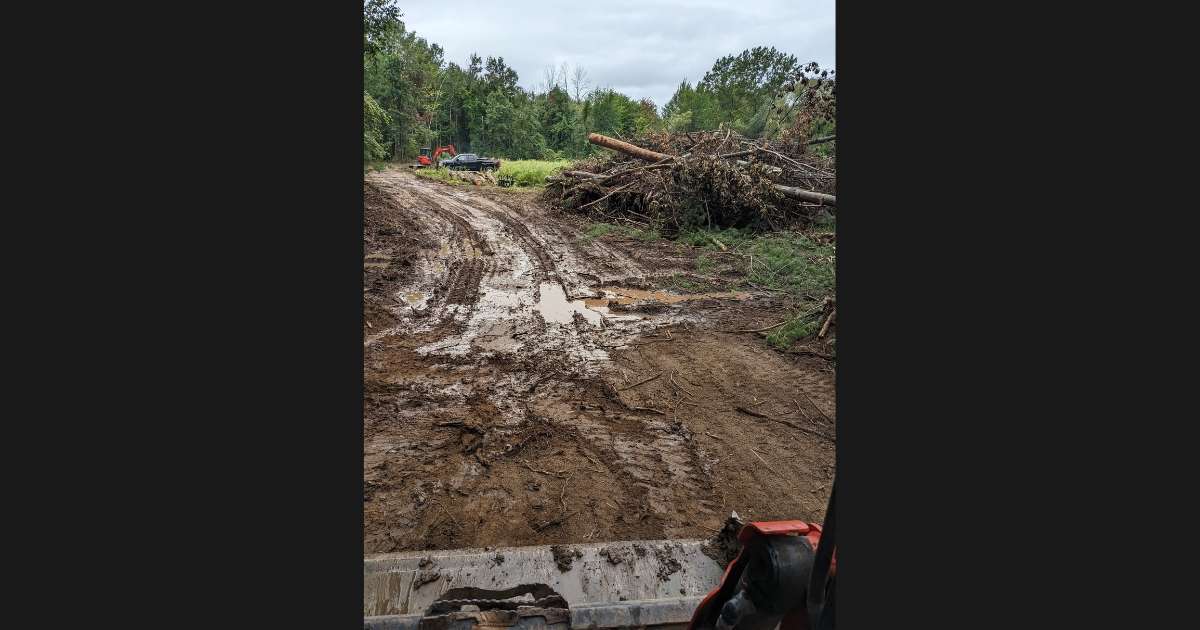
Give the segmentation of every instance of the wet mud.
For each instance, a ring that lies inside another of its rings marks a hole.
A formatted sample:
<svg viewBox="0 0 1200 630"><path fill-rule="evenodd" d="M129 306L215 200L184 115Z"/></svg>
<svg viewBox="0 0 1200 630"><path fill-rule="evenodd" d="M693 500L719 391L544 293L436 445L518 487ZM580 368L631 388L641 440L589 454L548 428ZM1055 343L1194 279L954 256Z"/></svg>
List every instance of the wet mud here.
<svg viewBox="0 0 1200 630"><path fill-rule="evenodd" d="M777 322L787 311L777 295L733 291L689 294L666 290L668 279L695 270L695 252L676 243L582 239L580 220L543 209L521 191L453 188L399 171L380 171L366 176L364 242L364 509L366 553L429 549L712 536L734 509L745 519L822 519L835 459L834 371L819 357L781 353L767 346L760 334L737 333Z"/></svg>

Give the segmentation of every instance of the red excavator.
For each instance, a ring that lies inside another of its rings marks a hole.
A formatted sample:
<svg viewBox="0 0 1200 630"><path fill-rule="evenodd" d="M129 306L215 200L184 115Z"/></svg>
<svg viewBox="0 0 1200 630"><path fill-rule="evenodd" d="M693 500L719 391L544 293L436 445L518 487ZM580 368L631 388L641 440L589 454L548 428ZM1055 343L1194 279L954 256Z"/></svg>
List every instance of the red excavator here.
<svg viewBox="0 0 1200 630"><path fill-rule="evenodd" d="M448 153L451 157L458 154L453 144L443 146L439 146L432 150L428 147L424 147L420 149L420 154L417 159L417 163L411 166L414 168L423 168L433 166L437 166L439 156L444 153Z"/></svg>

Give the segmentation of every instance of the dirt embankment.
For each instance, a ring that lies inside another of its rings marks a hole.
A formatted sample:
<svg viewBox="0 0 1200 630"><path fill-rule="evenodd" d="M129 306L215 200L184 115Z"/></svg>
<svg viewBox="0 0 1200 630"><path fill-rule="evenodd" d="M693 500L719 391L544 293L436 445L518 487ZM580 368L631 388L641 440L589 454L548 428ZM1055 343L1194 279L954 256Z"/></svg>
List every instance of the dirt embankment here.
<svg viewBox="0 0 1200 630"><path fill-rule="evenodd" d="M695 252L671 242L580 238L581 220L545 211L527 193L444 186L396 170L367 176L364 245L364 454L365 552L370 553L417 549L711 536L733 509L746 519L822 519L834 465L834 373L820 357L787 355L770 349L758 334L732 331L763 328L784 318L783 302L770 294L718 292L694 296L662 292L669 278L695 270Z"/></svg>

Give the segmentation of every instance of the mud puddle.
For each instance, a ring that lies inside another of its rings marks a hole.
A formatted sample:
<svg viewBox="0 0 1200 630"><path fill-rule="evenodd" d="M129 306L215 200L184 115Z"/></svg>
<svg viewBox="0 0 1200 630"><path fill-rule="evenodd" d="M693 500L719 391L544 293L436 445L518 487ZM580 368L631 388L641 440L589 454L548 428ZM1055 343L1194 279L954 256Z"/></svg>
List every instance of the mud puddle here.
<svg viewBox="0 0 1200 630"><path fill-rule="evenodd" d="M562 287L555 283L543 283L539 288L539 302L535 308L546 321L565 324L572 322L575 314L581 315L588 323L598 327L608 322L626 322L644 320L650 318L611 312L611 306L648 305L660 304L671 305L694 300L715 299L746 300L751 294L744 292L734 292L690 294L682 294L663 291L652 291L633 288L609 287L602 289L599 297L572 300L568 300Z"/></svg>
<svg viewBox="0 0 1200 630"><path fill-rule="evenodd" d="M565 292L561 286L556 283L542 283L539 288L539 299L535 309L547 323L571 324L576 314L580 315L590 324L594 326L601 326L605 315L606 308L602 311L594 307L599 305L594 304L590 305L584 300L576 300L568 301Z"/></svg>

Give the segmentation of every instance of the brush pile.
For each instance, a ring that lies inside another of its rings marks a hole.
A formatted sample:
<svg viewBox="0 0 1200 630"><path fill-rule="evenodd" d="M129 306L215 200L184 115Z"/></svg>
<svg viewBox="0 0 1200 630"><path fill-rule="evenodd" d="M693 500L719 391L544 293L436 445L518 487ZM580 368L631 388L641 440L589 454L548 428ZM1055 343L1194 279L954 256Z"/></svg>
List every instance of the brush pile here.
<svg viewBox="0 0 1200 630"><path fill-rule="evenodd" d="M498 185L498 179L494 173L490 171L475 171L453 170L447 170L448 176L471 184L477 186L489 184L494 185Z"/></svg>
<svg viewBox="0 0 1200 630"><path fill-rule="evenodd" d="M655 228L668 235L690 227L732 227L776 230L809 224L823 212L835 213L835 159L818 153L815 145L831 142L826 138L798 142L749 140L729 130L673 134L662 132L639 138L630 143L591 133L589 141L615 152L578 162L569 169L549 178L544 199L562 210L584 213L599 221L637 224Z"/></svg>

